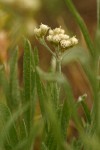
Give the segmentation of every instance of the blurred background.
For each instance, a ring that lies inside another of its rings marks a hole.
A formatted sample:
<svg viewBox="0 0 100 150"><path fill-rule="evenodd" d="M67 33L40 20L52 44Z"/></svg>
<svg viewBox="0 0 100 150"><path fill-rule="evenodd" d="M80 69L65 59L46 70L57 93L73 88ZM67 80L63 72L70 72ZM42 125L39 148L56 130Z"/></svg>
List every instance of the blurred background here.
<svg viewBox="0 0 100 150"><path fill-rule="evenodd" d="M40 65L45 71L49 69L51 56L48 51L46 51L44 47L43 47L35 40L33 31L35 26L37 26L41 23L46 24L53 28L61 26L65 29L68 34L72 35L76 35L79 40L79 42L83 47L87 48L85 44L85 42L81 32L74 19L68 9L66 5L64 0L0 0L0 64L4 63L8 71L9 70L8 63L9 58L12 50L14 50L15 46L18 45L20 50L19 55L19 60L18 64L19 68L19 77L20 85L22 82L22 69L23 63L22 65L23 59L23 37L28 37L31 42L33 47L37 45L37 46L39 50L40 61ZM87 93L87 102L88 104L90 108L91 106L91 100L92 98L91 93L91 89L88 81L82 68L80 64L75 62L71 62L71 63L63 67L63 71L64 73L68 78L72 86L73 91L76 99L81 95L85 93ZM96 0L73 0L73 2L78 11L84 20L88 28L91 37L93 40L95 36L96 26Z"/></svg>

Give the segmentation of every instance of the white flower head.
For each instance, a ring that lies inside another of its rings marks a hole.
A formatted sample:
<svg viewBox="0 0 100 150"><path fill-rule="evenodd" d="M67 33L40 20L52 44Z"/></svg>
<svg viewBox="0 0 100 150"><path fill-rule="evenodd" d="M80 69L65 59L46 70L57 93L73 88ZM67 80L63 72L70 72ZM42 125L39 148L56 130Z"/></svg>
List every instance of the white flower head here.
<svg viewBox="0 0 100 150"><path fill-rule="evenodd" d="M78 43L78 39L74 36L70 39L72 44L73 45L79 44Z"/></svg>
<svg viewBox="0 0 100 150"><path fill-rule="evenodd" d="M47 41L52 42L53 40L53 36L52 35L48 35L47 37Z"/></svg>
<svg viewBox="0 0 100 150"><path fill-rule="evenodd" d="M56 28L52 31L54 31L54 34L60 34L60 30L62 30L60 28Z"/></svg>
<svg viewBox="0 0 100 150"><path fill-rule="evenodd" d="M87 98L87 93L86 93L81 96L79 96L78 101L78 102L82 102L83 100Z"/></svg>
<svg viewBox="0 0 100 150"><path fill-rule="evenodd" d="M59 34L60 39L63 40L68 40L69 39L69 35L65 34Z"/></svg>
<svg viewBox="0 0 100 150"><path fill-rule="evenodd" d="M60 39L59 35L54 35L52 39L53 39L53 43L58 44L60 42L61 38Z"/></svg>
<svg viewBox="0 0 100 150"><path fill-rule="evenodd" d="M52 31L54 31L54 34L64 34L66 32L62 29L61 28L61 27L57 28L56 28Z"/></svg>
<svg viewBox="0 0 100 150"><path fill-rule="evenodd" d="M65 49L66 48L70 47L71 45L71 41L69 40L61 40L60 42L61 48Z"/></svg>
<svg viewBox="0 0 100 150"><path fill-rule="evenodd" d="M60 33L63 34L65 33L65 30L61 29L60 28Z"/></svg>
<svg viewBox="0 0 100 150"><path fill-rule="evenodd" d="M49 26L42 24L41 23L40 27L42 34L44 34L45 35L49 29Z"/></svg>
<svg viewBox="0 0 100 150"><path fill-rule="evenodd" d="M41 36L41 29L39 28L35 28L34 31L34 35L38 38L42 37Z"/></svg>
<svg viewBox="0 0 100 150"><path fill-rule="evenodd" d="M49 29L49 27L47 25L41 24L39 28L35 28L34 31L35 36L39 38L41 38L46 35L46 34Z"/></svg>
<svg viewBox="0 0 100 150"><path fill-rule="evenodd" d="M53 35L54 33L54 32L51 28L49 31L49 35Z"/></svg>

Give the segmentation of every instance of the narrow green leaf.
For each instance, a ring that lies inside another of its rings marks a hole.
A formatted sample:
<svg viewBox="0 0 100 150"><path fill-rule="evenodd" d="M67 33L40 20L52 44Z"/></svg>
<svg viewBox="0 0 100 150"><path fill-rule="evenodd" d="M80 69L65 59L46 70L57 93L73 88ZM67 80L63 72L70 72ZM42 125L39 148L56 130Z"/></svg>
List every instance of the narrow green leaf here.
<svg viewBox="0 0 100 150"><path fill-rule="evenodd" d="M57 146L58 148L59 146L59 149L65 150L64 144L65 140L64 142L63 138L60 124L59 119L56 112L52 106L52 102L50 102L50 101L45 104L46 113L46 117L47 117L50 124L51 137L51 141L53 137L54 141L53 139L54 143L51 144L52 149L53 148ZM68 149L69 150L70 150L70 147L66 141L66 146ZM50 144L49 145L50 147Z"/></svg>
<svg viewBox="0 0 100 150"><path fill-rule="evenodd" d="M98 79L97 81L97 76L92 68L89 67L91 66L85 65L83 63L83 67L85 72L86 73L90 83L92 91L93 91L93 99L94 103L93 104L92 117L91 115L92 119L92 123L93 122L92 126L93 130L95 129L96 130L96 134L99 135L100 135L100 118L99 120L100 116L100 95L98 90L99 88Z"/></svg>
<svg viewBox="0 0 100 150"><path fill-rule="evenodd" d="M5 130L6 126L8 122L8 121L13 119L10 111L8 107L4 104L0 104L0 125L2 125L0 129L2 131L0 131L2 134L0 136L0 147L2 147L6 140L6 143L8 140L8 145L11 145L9 146L14 147L18 142L18 137L15 125L13 121L12 122L11 126L7 129L9 130Z"/></svg>
<svg viewBox="0 0 100 150"><path fill-rule="evenodd" d="M90 112L88 108L86 103L83 101L81 103L86 116L87 120L88 123L91 124L91 117Z"/></svg>
<svg viewBox="0 0 100 150"><path fill-rule="evenodd" d="M44 104L46 100L46 98L43 91L43 86L39 76L37 72L36 77L36 79L37 91L39 99L40 107L43 118L45 115L45 105Z"/></svg>
<svg viewBox="0 0 100 150"><path fill-rule="evenodd" d="M31 52L31 93L30 108L30 123L33 124L33 120L35 109L36 104L37 100L36 102L37 98L36 81L36 64L37 66L39 61L38 58L38 52L37 48L34 48L34 54L32 50Z"/></svg>
<svg viewBox="0 0 100 150"><path fill-rule="evenodd" d="M28 138L25 138L16 145L16 148L15 146L13 150L23 150L21 149L29 150L33 150L35 141L37 136L40 136L41 133L43 128L43 124L42 119L41 121L35 122L32 128L31 127L31 131L30 134Z"/></svg>
<svg viewBox="0 0 100 150"><path fill-rule="evenodd" d="M3 87L3 91L5 95L7 104L10 108L10 99L9 86L7 78L6 73L4 66L2 66L0 70L0 84L2 89Z"/></svg>
<svg viewBox="0 0 100 150"><path fill-rule="evenodd" d="M65 98L62 110L61 119L61 125L62 133L65 139L66 139L67 132L68 124L69 126L69 121L71 116L70 107L68 103L69 103Z"/></svg>
<svg viewBox="0 0 100 150"><path fill-rule="evenodd" d="M12 114L10 113L10 109L5 105L4 104L0 104L1 111L0 118L4 118L0 120L1 121L2 121L4 126L2 127L4 128L0 128L1 129L0 134L0 148L5 147L3 146L7 146L3 144L5 144L5 142L9 144L8 145L12 148L13 148L18 144L19 140L19 134L17 138L16 134L17 134L16 130L18 131L15 127L15 123L18 119L20 116L21 118L24 113L29 107L29 103L26 104L24 104L22 108L18 109L17 111ZM3 114L4 112L4 116ZM17 139L18 137L18 141Z"/></svg>
<svg viewBox="0 0 100 150"><path fill-rule="evenodd" d="M55 139L54 133L51 129L48 134L46 144L48 149L50 149L55 150L57 147L57 141Z"/></svg>
<svg viewBox="0 0 100 150"><path fill-rule="evenodd" d="M92 42L90 38L90 36L88 32L87 28L82 18L76 9L72 2L72 0L65 0L67 6L75 19L80 28L82 32L88 47L90 51L91 56L94 56L94 47Z"/></svg>
<svg viewBox="0 0 100 150"><path fill-rule="evenodd" d="M91 118L90 111L85 101L85 100L87 96L87 94L85 94L81 96L78 98L78 103L81 104L81 105L83 109L88 123L91 124Z"/></svg>
<svg viewBox="0 0 100 150"><path fill-rule="evenodd" d="M14 111L18 109L20 104L20 93L19 89L18 76L18 65L17 67L18 59L18 48L15 48L17 49L13 51L12 56L10 60L10 76L9 87L9 91L10 99L9 97L10 103L9 101L10 105L9 107L12 108L10 109Z"/></svg>
<svg viewBox="0 0 100 150"><path fill-rule="evenodd" d="M39 61L38 50L36 46L34 49L34 63L36 67L39 63Z"/></svg>
<svg viewBox="0 0 100 150"><path fill-rule="evenodd" d="M46 89L48 90L46 90L49 98L52 102L53 104L53 106L56 110L57 108L57 106L59 98L59 93L58 95L59 91L57 87L57 83L55 82L50 81L52 82L47 82L47 88Z"/></svg>
<svg viewBox="0 0 100 150"><path fill-rule="evenodd" d="M97 0L97 29L99 29L100 31L100 0Z"/></svg>
<svg viewBox="0 0 100 150"><path fill-rule="evenodd" d="M30 102L31 100L31 45L29 41L27 40L25 40L24 47L24 51L23 66L23 73L24 87L24 103ZM25 119L25 122L28 133L29 133L30 129L30 106L29 108L25 113L25 117L24 115Z"/></svg>
<svg viewBox="0 0 100 150"><path fill-rule="evenodd" d="M19 123L19 129L20 127L19 135L20 141L25 140L28 135L25 122L23 118L20 118Z"/></svg>
<svg viewBox="0 0 100 150"><path fill-rule="evenodd" d="M62 56L62 65L66 65L66 64L71 62L72 61L77 61L77 60L81 62L83 64L87 65L88 62L89 64L90 58L90 57L88 53L87 53L85 49L79 46L75 46L77 47L74 47L70 49L69 50L64 52Z"/></svg>

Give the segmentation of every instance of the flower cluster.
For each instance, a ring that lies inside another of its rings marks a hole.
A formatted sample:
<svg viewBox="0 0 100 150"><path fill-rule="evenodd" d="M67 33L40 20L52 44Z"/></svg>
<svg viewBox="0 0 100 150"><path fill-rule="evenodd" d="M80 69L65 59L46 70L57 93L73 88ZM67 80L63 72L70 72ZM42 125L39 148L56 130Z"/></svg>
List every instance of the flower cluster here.
<svg viewBox="0 0 100 150"><path fill-rule="evenodd" d="M69 35L65 34L65 29L64 31L61 27L53 29L49 29L51 28L46 25L42 24L41 23L40 28L36 28L34 29L34 33L37 38L41 38L46 35L47 31L49 30L47 37L46 36L47 41L48 41L55 45L59 45L61 49L66 49L75 45L78 44L78 40L75 36L71 37Z"/></svg>
<svg viewBox="0 0 100 150"><path fill-rule="evenodd" d="M78 42L77 38L75 36L71 38L70 39L69 35L65 34L65 30L61 29L61 27L57 28L56 28L52 30L50 28L49 33L49 35L47 37L47 41L52 42L54 44L59 44L63 50L64 49L65 49L72 46L76 45Z"/></svg>
<svg viewBox="0 0 100 150"><path fill-rule="evenodd" d="M65 34L65 32L62 28L61 30L61 26L60 28L56 28L52 30L50 28L49 32L49 36L48 34L47 39L49 42L55 43L53 44L58 44L61 40L65 40L69 39L69 36Z"/></svg>
<svg viewBox="0 0 100 150"><path fill-rule="evenodd" d="M41 24L39 28L35 28L34 30L34 34L37 38L41 38L46 35L46 34L49 29L49 27L47 25Z"/></svg>

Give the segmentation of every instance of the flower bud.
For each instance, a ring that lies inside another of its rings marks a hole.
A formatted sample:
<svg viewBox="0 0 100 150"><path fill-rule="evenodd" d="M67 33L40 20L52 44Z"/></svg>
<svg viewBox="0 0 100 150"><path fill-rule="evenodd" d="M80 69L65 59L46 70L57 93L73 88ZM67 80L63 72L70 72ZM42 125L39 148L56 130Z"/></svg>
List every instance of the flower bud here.
<svg viewBox="0 0 100 150"><path fill-rule="evenodd" d="M39 28L40 29L36 28L34 30L34 35L38 38L42 37L41 36L41 29Z"/></svg>
<svg viewBox="0 0 100 150"><path fill-rule="evenodd" d="M71 45L71 41L69 40L61 40L60 43L61 47L65 49L66 48L70 47Z"/></svg>
<svg viewBox="0 0 100 150"><path fill-rule="evenodd" d="M78 39L75 37L73 37L69 40L71 40L72 45L74 45L78 44Z"/></svg>
<svg viewBox="0 0 100 150"><path fill-rule="evenodd" d="M47 37L47 41L52 42L53 39L51 38L53 38L52 35L48 35Z"/></svg>
<svg viewBox="0 0 100 150"><path fill-rule="evenodd" d="M59 35L54 35L53 38L53 43L55 43L55 44L59 43L61 39L60 39Z"/></svg>
<svg viewBox="0 0 100 150"><path fill-rule="evenodd" d="M60 39L63 40L68 40L69 38L69 36L65 34L59 34Z"/></svg>
<svg viewBox="0 0 100 150"><path fill-rule="evenodd" d="M54 31L50 29L49 31L49 35L53 35L54 33Z"/></svg>
<svg viewBox="0 0 100 150"><path fill-rule="evenodd" d="M40 26L41 32L44 36L47 32L49 28L47 25L41 24Z"/></svg>

